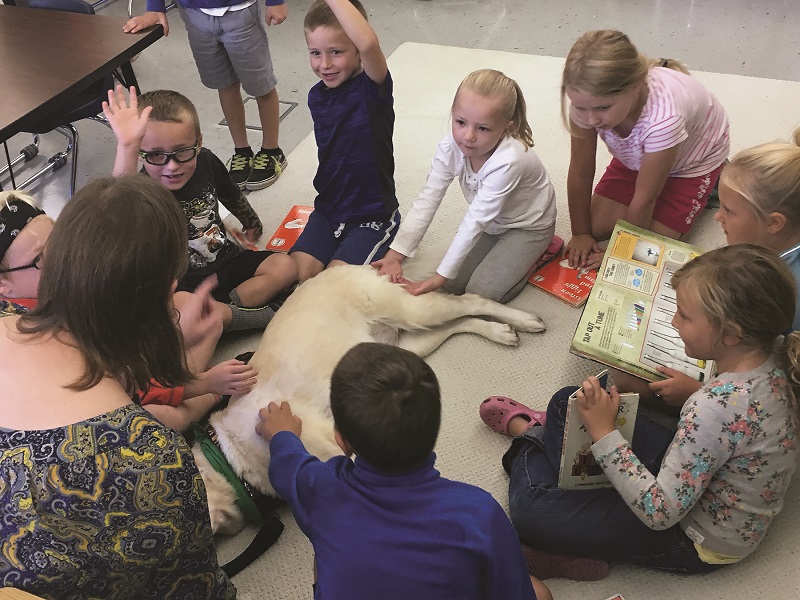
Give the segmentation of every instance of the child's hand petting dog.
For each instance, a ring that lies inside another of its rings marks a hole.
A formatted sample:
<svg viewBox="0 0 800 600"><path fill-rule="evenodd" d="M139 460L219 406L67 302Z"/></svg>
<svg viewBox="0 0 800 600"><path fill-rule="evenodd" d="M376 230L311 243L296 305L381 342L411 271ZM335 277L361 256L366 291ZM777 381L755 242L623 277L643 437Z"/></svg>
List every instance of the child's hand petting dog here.
<svg viewBox="0 0 800 600"><path fill-rule="evenodd" d="M217 364L198 376L207 391L222 395L243 395L251 391L257 380L258 371L247 363L233 359Z"/></svg>
<svg viewBox="0 0 800 600"><path fill-rule="evenodd" d="M282 401L280 406L274 402L270 402L268 406L259 410L259 422L256 426L256 432L266 440L270 441L275 434L282 431L290 431L299 437L302 430L302 423L301 419L293 414L290 406L287 401Z"/></svg>

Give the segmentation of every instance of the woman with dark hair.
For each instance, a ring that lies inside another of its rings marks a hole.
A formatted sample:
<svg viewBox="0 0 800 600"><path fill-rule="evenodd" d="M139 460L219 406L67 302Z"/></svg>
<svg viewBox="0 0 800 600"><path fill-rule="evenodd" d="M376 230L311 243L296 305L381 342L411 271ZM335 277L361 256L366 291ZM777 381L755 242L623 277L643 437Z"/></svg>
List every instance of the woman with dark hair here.
<svg viewBox="0 0 800 600"><path fill-rule="evenodd" d="M170 192L146 177L103 178L84 187L62 211L43 255L37 307L26 314L0 319L0 384L5 393L0 418L0 505L3 515L0 539L0 581L45 598L96 597L122 599L159 598L234 598L236 591L217 563L203 483L185 440L130 400L136 390L147 388L152 379L164 386L179 386L191 380L183 346L195 342L181 335L172 298L176 281L186 269L187 251L184 219ZM194 295L181 312L197 324L191 335L205 335L204 327L218 325L212 316L210 288Z"/></svg>

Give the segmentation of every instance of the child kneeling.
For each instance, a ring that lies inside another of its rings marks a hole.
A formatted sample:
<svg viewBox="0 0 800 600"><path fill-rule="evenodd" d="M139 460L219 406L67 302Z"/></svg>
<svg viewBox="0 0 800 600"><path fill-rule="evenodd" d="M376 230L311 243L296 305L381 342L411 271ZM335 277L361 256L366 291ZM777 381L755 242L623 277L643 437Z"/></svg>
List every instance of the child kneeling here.
<svg viewBox="0 0 800 600"><path fill-rule="evenodd" d="M308 453L300 440L301 424L286 402L261 409L257 432L270 442L270 481L281 497L287 501L299 525L314 546L316 571L315 597L360 599L457 598L463 599L553 598L545 584L529 578L517 536L506 514L490 494L474 486L444 479L435 468L433 448L438 435L441 413L440 391L434 372L420 357L406 350L377 343L360 343L344 355L331 377L331 405L337 443L345 454L323 463Z"/></svg>

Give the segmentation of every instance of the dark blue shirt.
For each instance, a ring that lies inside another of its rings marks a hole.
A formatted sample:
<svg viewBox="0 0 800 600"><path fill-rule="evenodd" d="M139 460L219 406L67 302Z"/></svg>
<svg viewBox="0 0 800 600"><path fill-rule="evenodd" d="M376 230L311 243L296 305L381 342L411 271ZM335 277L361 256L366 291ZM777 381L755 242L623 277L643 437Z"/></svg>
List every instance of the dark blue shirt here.
<svg viewBox="0 0 800 600"><path fill-rule="evenodd" d="M308 96L308 104L313 119L319 165L313 184L318 193L314 207L334 223L375 220L391 215L398 207L394 179L393 134L394 120L392 79L388 71L384 84L379 86L363 72L335 88L329 88L321 81L312 87Z"/></svg>
<svg viewBox="0 0 800 600"><path fill-rule="evenodd" d="M308 453L300 440L292 432L279 432L271 440L270 479L275 489L289 505L300 527L314 546L317 569L316 599L380 600L429 600L457 599L536 600L516 533L504 511L489 493L477 487L443 478L434 467L434 454L419 468L400 474L388 474L374 468L360 458L335 457L324 463Z"/></svg>

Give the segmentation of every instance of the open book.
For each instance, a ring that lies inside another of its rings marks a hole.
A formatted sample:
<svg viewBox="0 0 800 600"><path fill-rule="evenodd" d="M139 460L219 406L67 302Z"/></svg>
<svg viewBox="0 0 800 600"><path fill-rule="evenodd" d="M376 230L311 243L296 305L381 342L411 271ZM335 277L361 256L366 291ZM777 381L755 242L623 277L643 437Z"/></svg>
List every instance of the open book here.
<svg viewBox="0 0 800 600"><path fill-rule="evenodd" d="M594 285L585 306L571 344L571 351L650 381L665 379L656 369L659 365L672 368L702 382L708 380L713 371L713 362L688 357L684 351L684 345L671 323L676 310L676 296L669 282L673 273L703 251L686 243L670 239L619 220L614 229Z"/></svg>
<svg viewBox="0 0 800 600"><path fill-rule="evenodd" d="M573 489L593 487L611 487L612 485L604 473L601 466L596 462L590 448L593 442L581 419L575 406L578 390L569 397L566 415L559 473L558 486L563 489ZM632 442L636 416L638 411L639 397L637 393L622 393L620 397L619 411L616 422L616 427L627 441ZM607 373L604 371L597 376L602 386L606 388Z"/></svg>

